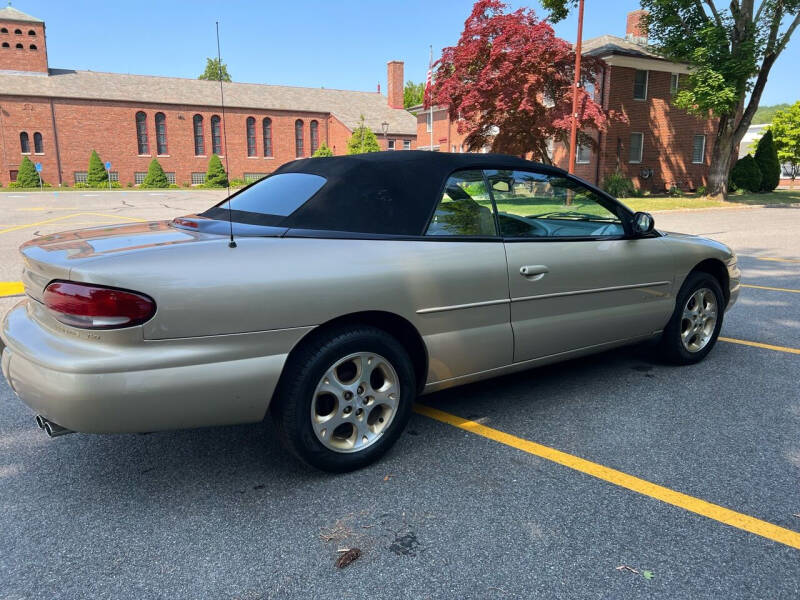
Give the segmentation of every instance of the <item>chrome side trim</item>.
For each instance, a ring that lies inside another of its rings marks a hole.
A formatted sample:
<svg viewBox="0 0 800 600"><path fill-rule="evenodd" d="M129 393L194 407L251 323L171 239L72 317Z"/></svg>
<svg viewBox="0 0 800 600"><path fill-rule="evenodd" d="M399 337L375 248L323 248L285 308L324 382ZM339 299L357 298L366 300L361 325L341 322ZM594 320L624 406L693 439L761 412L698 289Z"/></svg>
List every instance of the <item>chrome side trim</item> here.
<svg viewBox="0 0 800 600"><path fill-rule="evenodd" d="M507 304L512 301L506 297L505 299L501 299L477 302L455 305L426 308L417 310L415 314L426 314L464 309L476 307L490 306L494 305Z"/></svg>
<svg viewBox="0 0 800 600"><path fill-rule="evenodd" d="M670 285L671 281L659 281L655 282L651 282L608 287L582 290L577 290L571 291L512 298L510 302L519 302L540 299L579 295L603 292L615 291L659 286Z"/></svg>

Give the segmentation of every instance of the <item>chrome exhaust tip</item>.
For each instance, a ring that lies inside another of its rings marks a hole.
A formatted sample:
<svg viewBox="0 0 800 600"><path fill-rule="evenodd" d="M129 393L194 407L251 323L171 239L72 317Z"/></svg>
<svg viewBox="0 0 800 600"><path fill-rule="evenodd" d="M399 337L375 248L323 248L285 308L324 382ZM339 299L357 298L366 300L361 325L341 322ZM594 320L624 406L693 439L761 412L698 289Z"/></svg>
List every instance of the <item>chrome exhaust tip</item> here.
<svg viewBox="0 0 800 600"><path fill-rule="evenodd" d="M48 437L53 438L69 434L74 432L48 420L40 415L36 415L36 422L38 427L44 430Z"/></svg>

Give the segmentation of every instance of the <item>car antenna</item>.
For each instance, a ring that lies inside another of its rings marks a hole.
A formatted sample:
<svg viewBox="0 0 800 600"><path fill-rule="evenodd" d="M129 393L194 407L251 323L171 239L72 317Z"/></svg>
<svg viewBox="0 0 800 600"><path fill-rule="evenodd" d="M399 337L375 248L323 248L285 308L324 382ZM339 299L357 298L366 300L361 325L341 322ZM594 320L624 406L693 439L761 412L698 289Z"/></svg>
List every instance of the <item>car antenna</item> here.
<svg viewBox="0 0 800 600"><path fill-rule="evenodd" d="M216 20L216 37L218 53L218 75L220 90L223 134L223 147L225 154L225 165L228 199L228 206L229 228L230 239L228 244L230 248L236 248L237 245L234 239L232 221L232 214L230 186L230 175L228 162L227 141L227 133L225 115L222 69L219 30L219 22Z"/></svg>

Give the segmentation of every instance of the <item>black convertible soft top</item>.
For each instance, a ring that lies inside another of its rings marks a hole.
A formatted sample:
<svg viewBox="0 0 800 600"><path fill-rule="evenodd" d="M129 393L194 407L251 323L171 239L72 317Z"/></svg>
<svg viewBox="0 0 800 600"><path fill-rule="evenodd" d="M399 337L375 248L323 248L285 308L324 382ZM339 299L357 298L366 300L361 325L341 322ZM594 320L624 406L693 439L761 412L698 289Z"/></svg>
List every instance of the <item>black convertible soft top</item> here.
<svg viewBox="0 0 800 600"><path fill-rule="evenodd" d="M422 235L436 204L440 198L446 178L457 169L532 169L566 176L566 172L557 168L528 161L517 157L498 154L463 154L420 151L388 151L346 156L300 159L282 166L273 173L307 173L326 177L327 183L303 205L281 222L279 226L294 229L416 236Z"/></svg>

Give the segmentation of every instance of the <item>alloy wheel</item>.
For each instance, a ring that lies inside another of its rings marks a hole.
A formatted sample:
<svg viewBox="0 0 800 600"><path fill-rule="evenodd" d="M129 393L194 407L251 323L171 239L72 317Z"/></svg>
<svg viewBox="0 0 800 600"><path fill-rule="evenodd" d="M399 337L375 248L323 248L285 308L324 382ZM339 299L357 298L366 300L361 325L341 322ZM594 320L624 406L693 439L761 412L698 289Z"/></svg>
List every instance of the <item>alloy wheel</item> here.
<svg viewBox="0 0 800 600"><path fill-rule="evenodd" d="M686 350L692 353L699 352L707 346L713 336L717 321L718 308L715 294L708 288L700 288L692 293L684 306L680 329L681 342Z"/></svg>
<svg viewBox="0 0 800 600"><path fill-rule="evenodd" d="M375 353L359 352L344 357L327 369L316 387L311 405L311 423L318 440L328 449L345 453L361 451L375 443L389 427L396 413L400 396L399 378L394 368L387 359Z"/></svg>

